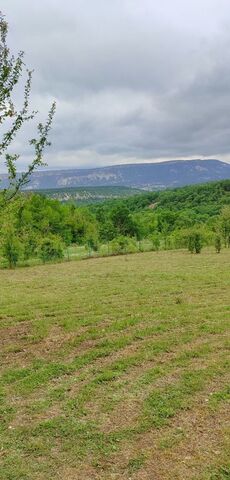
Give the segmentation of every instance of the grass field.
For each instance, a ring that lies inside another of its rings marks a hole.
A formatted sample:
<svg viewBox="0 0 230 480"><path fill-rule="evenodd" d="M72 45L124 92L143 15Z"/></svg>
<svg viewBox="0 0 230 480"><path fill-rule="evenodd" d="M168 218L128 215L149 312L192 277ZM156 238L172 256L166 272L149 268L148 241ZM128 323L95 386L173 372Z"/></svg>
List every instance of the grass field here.
<svg viewBox="0 0 230 480"><path fill-rule="evenodd" d="M94 480L125 480L225 480L230 478L229 448L229 346L230 250L223 251L218 255L205 249L200 256L180 251L137 254L26 268L0 271L0 346L1 366L0 395L0 480Z"/></svg>

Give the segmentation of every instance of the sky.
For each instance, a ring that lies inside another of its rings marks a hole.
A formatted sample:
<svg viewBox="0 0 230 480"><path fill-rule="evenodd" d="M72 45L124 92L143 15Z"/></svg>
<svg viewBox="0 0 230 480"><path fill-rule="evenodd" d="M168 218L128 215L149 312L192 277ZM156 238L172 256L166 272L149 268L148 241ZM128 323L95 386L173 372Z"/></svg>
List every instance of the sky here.
<svg viewBox="0 0 230 480"><path fill-rule="evenodd" d="M230 162L230 0L66 0L42 0L35 2L28 0L1 0L1 9L9 24L8 42L13 53L24 50L26 67L34 69L31 102L31 106L39 110L37 121L45 120L51 102L56 99L57 109L51 135L52 146L46 151L45 157L49 168L91 167L125 163L135 163L173 159L214 158ZM15 143L13 151L22 153L18 163L22 169L31 159L31 151L26 142L33 134L33 126L28 124ZM23 84L16 92L16 101L20 104Z"/></svg>

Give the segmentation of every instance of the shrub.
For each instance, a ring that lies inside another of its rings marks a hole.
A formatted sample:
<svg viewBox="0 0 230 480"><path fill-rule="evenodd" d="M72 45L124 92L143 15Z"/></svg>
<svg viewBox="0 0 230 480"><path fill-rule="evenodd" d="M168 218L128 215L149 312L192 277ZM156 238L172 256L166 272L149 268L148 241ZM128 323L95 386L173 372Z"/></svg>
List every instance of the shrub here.
<svg viewBox="0 0 230 480"><path fill-rule="evenodd" d="M27 260L32 257L37 255L37 246L40 240L40 238L33 231L29 231L27 232L23 232L23 236L21 238L23 245L23 254L24 260Z"/></svg>
<svg viewBox="0 0 230 480"><path fill-rule="evenodd" d="M215 245L216 253L220 253L221 249L221 236L219 235L218 234L215 238Z"/></svg>
<svg viewBox="0 0 230 480"><path fill-rule="evenodd" d="M3 255L7 260L10 268L12 268L16 266L18 262L20 256L21 250L21 244L17 237L15 235L13 231L8 231L3 241L2 245Z"/></svg>
<svg viewBox="0 0 230 480"><path fill-rule="evenodd" d="M100 247L99 241L98 243L97 239L96 239L91 238L87 240L87 246L90 252L90 250L92 250L96 252L99 250L99 245Z"/></svg>
<svg viewBox="0 0 230 480"><path fill-rule="evenodd" d="M200 254L202 247L202 236L200 232L196 231L189 233L188 242L188 250L192 253Z"/></svg>
<svg viewBox="0 0 230 480"><path fill-rule="evenodd" d="M119 254L132 253L137 251L137 246L135 240L129 237L124 236L120 236L118 237L117 237L113 240L110 243L111 252L114 254Z"/></svg>
<svg viewBox="0 0 230 480"><path fill-rule="evenodd" d="M149 238L152 244L152 250L154 251L158 251L160 248L160 238L159 234L155 233L157 234L152 234Z"/></svg>
<svg viewBox="0 0 230 480"><path fill-rule="evenodd" d="M42 239L38 248L38 255L42 260L45 264L46 261L52 260L56 260L60 259L64 257L63 244L61 240L58 236L52 235L45 237Z"/></svg>

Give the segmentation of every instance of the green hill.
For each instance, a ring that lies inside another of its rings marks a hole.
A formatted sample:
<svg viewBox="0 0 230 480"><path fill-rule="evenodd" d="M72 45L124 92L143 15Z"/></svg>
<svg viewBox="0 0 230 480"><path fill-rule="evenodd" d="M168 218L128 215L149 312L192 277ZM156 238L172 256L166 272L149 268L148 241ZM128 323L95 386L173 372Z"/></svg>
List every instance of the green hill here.
<svg viewBox="0 0 230 480"><path fill-rule="evenodd" d="M223 205L230 205L230 180L222 180L224 181L212 182L203 184L193 185L172 189L168 189L163 191L151 192L143 192L125 200L126 205L133 211L137 211L148 207L170 209L170 210L179 211L185 209L196 209L197 212L206 211L211 209L213 214L217 214ZM109 207L111 204L107 203Z"/></svg>
<svg viewBox="0 0 230 480"><path fill-rule="evenodd" d="M100 187L84 187L68 188L46 189L36 191L36 193L39 193L53 199L56 199L62 202L69 202L79 204L85 204L102 202L107 200L121 198L125 198L140 193L141 191L140 189L130 188L131 187L107 186L102 186Z"/></svg>

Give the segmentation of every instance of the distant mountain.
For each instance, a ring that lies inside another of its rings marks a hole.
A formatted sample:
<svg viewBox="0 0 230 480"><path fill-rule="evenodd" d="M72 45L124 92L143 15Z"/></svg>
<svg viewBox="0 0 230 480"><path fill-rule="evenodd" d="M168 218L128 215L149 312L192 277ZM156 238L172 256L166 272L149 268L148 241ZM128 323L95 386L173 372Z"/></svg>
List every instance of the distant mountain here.
<svg viewBox="0 0 230 480"><path fill-rule="evenodd" d="M32 175L30 182L26 188L32 190L67 188L79 187L120 186L124 186L149 190L154 190L207 182L230 178L230 164L225 163L217 160L195 160L185 161L170 161L158 163L134 164L127 164L96 168L84 169L56 170L47 170L36 172ZM2 189L7 185L7 179L6 175L0 175L0 185Z"/></svg>

